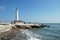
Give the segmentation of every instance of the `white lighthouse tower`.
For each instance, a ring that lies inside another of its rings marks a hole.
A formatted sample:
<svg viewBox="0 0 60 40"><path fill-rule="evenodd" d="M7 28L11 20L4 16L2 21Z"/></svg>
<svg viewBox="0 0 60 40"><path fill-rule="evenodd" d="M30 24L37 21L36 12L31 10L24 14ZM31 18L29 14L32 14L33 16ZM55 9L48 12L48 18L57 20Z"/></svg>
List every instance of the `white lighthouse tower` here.
<svg viewBox="0 0 60 40"><path fill-rule="evenodd" d="M19 21L19 17L18 14L19 16L18 9L17 7L15 10L16 14L15 12L16 15L14 16L16 16L14 21L10 22L13 24L24 24L24 21L20 20Z"/></svg>
<svg viewBox="0 0 60 40"><path fill-rule="evenodd" d="M19 15L18 17L19 13L18 15L19 11L17 7L16 10L16 17L15 24L23 24L25 22L21 20L19 20Z"/></svg>
<svg viewBox="0 0 60 40"><path fill-rule="evenodd" d="M18 18L18 8L16 8L16 21L20 20Z"/></svg>

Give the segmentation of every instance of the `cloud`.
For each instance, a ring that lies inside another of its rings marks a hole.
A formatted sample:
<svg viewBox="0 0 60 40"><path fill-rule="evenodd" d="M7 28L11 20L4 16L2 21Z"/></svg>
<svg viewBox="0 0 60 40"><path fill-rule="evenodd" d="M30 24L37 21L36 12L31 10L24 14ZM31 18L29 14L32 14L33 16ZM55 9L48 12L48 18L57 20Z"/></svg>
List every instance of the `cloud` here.
<svg viewBox="0 0 60 40"><path fill-rule="evenodd" d="M0 10L3 10L5 8L1 6L0 5Z"/></svg>

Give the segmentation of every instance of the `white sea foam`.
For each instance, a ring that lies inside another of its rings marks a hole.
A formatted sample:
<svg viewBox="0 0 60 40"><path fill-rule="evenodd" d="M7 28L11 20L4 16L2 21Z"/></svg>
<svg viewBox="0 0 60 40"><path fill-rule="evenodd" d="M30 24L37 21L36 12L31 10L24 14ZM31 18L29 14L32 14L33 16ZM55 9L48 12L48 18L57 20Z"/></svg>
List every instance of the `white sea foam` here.
<svg viewBox="0 0 60 40"><path fill-rule="evenodd" d="M23 33L27 35L27 39L30 40L42 40L40 39L42 37L28 30L21 30L22 32ZM36 37L40 37L39 39Z"/></svg>

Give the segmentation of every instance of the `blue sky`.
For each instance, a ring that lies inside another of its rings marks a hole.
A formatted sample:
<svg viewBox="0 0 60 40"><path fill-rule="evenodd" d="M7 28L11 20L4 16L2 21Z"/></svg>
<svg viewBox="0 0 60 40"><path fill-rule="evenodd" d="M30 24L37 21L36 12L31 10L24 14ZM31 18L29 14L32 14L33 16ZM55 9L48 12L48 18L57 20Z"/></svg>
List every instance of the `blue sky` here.
<svg viewBox="0 0 60 40"><path fill-rule="evenodd" d="M26 21L30 22L28 21L33 22L46 23L60 23L60 0L0 0L0 21L4 21L9 22L15 20L15 8L17 7L19 10L19 19L22 20Z"/></svg>

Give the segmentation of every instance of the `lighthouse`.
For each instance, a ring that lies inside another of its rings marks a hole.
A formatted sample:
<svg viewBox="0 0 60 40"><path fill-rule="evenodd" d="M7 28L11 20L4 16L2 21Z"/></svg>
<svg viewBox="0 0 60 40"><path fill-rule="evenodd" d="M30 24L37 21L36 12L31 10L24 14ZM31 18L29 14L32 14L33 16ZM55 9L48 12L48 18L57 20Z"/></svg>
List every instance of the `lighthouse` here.
<svg viewBox="0 0 60 40"><path fill-rule="evenodd" d="M16 14L15 12L15 20L10 23L14 24L24 24L25 22L21 20L19 20L19 11L17 7L15 10Z"/></svg>
<svg viewBox="0 0 60 40"><path fill-rule="evenodd" d="M19 19L19 11L17 7L15 11L16 11L16 13L15 24L24 24L24 21L20 20Z"/></svg>
<svg viewBox="0 0 60 40"><path fill-rule="evenodd" d="M18 8L16 8L16 21L18 21Z"/></svg>

